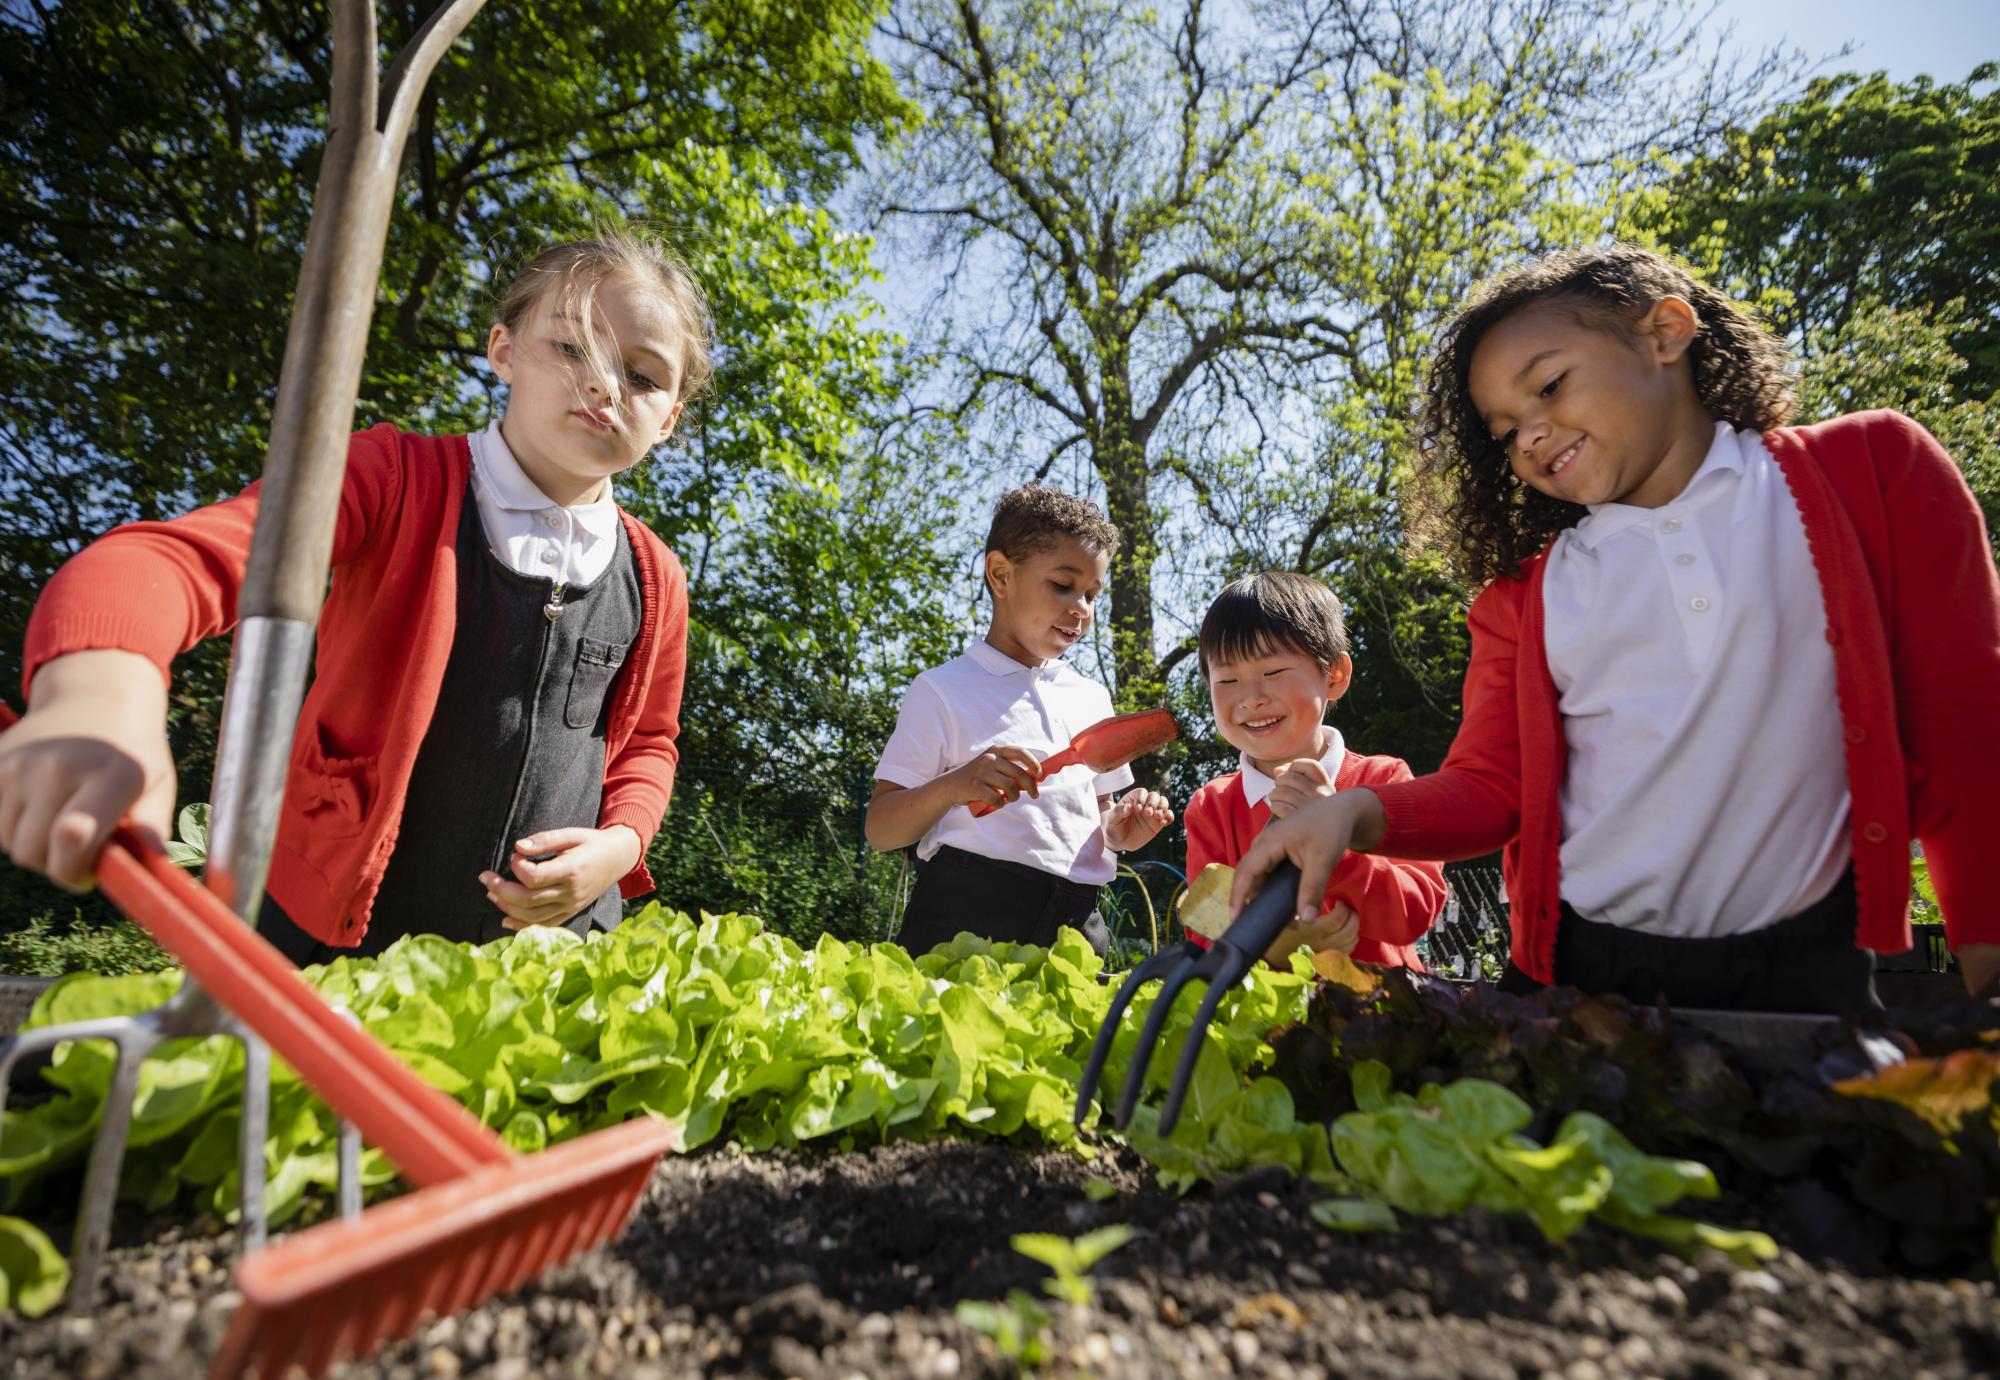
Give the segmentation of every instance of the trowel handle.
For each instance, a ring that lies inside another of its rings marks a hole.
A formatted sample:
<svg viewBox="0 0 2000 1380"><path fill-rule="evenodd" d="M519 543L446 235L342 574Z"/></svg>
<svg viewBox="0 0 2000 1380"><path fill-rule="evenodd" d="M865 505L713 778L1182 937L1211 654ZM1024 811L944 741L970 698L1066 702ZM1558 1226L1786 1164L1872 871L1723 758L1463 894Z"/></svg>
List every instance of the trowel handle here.
<svg viewBox="0 0 2000 1380"><path fill-rule="evenodd" d="M1072 745L1059 751L1040 763L1040 778L1045 779L1056 772L1080 763L1082 759L1076 747ZM967 806L973 818L982 818L995 812L1002 807L999 803L976 802Z"/></svg>

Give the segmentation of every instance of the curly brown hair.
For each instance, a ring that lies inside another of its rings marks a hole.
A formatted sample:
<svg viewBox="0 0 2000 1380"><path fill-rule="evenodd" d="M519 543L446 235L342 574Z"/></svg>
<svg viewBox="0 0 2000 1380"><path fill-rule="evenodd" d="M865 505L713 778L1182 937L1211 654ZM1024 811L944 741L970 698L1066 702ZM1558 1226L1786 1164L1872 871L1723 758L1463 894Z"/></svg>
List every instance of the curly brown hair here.
<svg viewBox="0 0 2000 1380"><path fill-rule="evenodd" d="M1680 296L1693 307L1700 326L1689 351L1696 393L1709 415L1736 428L1763 431L1786 424L1794 410L1794 384L1787 348L1743 307L1699 280L1687 266L1656 251L1624 243L1551 253L1479 284L1441 334L1425 379L1419 433L1419 508L1428 507L1428 526L1462 577L1477 585L1520 575L1523 564L1585 515L1586 509L1531 489L1516 478L1470 397L1469 374L1476 347L1498 322L1532 303L1551 300L1574 308L1585 322L1633 340L1638 319L1664 296Z"/></svg>
<svg viewBox="0 0 2000 1380"><path fill-rule="evenodd" d="M1116 553L1120 542L1120 532L1099 507L1087 499L1038 483L1031 483L1003 494L997 503L984 551L999 551L1016 563L1054 547L1062 537L1072 538L1094 552L1110 557Z"/></svg>

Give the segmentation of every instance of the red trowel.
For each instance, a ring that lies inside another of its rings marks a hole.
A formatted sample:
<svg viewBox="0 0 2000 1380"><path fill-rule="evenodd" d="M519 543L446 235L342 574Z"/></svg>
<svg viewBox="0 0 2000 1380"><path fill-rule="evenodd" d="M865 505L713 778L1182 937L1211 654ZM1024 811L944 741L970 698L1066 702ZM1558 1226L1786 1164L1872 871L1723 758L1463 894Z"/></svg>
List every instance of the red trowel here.
<svg viewBox="0 0 2000 1380"><path fill-rule="evenodd" d="M1179 728L1170 710L1154 709L1115 716L1099 721L1078 732L1068 746L1039 763L1041 780L1072 766L1087 765L1096 774L1108 773L1177 739ZM1002 807L999 803L980 803L969 805L973 817L982 817Z"/></svg>

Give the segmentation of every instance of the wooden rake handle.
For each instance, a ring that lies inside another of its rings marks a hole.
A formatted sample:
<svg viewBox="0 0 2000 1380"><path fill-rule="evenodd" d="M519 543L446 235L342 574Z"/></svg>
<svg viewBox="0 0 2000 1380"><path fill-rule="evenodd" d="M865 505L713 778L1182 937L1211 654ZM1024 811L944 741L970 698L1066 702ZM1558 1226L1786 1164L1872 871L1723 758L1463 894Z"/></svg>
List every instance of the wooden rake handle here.
<svg viewBox="0 0 2000 1380"><path fill-rule="evenodd" d="M372 0L331 0L334 40L330 126L291 318L270 435L257 521L238 609L239 618L278 617L313 625L322 603L355 405L402 153L421 92L437 63L483 4L483 0L455 0L439 7L399 54L378 91L376 26Z"/></svg>

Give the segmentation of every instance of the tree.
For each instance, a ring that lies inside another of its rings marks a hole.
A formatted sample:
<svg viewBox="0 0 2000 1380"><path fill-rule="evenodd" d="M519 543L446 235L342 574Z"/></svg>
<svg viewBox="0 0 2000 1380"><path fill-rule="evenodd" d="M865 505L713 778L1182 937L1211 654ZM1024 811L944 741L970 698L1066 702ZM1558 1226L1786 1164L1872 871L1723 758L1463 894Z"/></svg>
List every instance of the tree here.
<svg viewBox="0 0 2000 1380"><path fill-rule="evenodd" d="M606 219L640 221L677 241L708 290L718 325L716 386L679 442L621 484L621 497L688 559L699 649L831 639L816 606L788 625L785 604L742 584L771 577L763 566L874 533L856 519L857 492L887 482L854 454L900 386L900 353L862 289L873 270L870 243L840 229L818 205L852 172L862 143L893 136L909 114L886 69L869 54L873 0L836 0L812 6L745 6L729 0L492 0L436 74L412 135L363 382L359 421L445 429L481 424L498 386L479 361L498 282L538 244ZM318 8L75 0L0 10L0 287L0 351L8 360L0 419L0 555L11 577L0 590L0 684L12 679L28 610L46 575L81 544L119 520L167 516L234 491L257 472L324 129L330 39ZM185 662L176 684L176 744L185 796L204 795L226 647L217 644ZM753 742L778 705L737 698L696 665L689 737ZM878 563L836 563L819 574L824 605L862 596L924 550L888 542ZM812 740L839 705L793 700L789 726ZM384 43L396 45L427 16L426 2L383 17ZM745 772L746 751L709 754L724 792ZM689 796L703 788L698 756L681 782Z"/></svg>
<svg viewBox="0 0 2000 1380"><path fill-rule="evenodd" d="M851 939L887 939L899 921L905 865L901 856L875 854L860 833L874 763L891 730L902 690L917 673L956 654L963 635L947 611L946 595L964 553L944 546L956 526L951 477L932 466L939 447L924 435L904 440L879 428L822 484L781 485L766 495L756 511L690 550L692 568L728 568L730 579L702 579L683 717L683 771L670 814L649 858L662 895L690 906L751 911L807 944L823 929ZM885 391L880 406L892 412L898 398Z"/></svg>
<svg viewBox="0 0 2000 1380"><path fill-rule="evenodd" d="M1894 408L1924 424L1958 463L1982 509L1990 535L2000 529L2000 387L1983 399L1961 397L1964 376L1971 370L1954 346L1976 329L1961 300L1935 307L1897 308L1874 302L1859 303L1839 328L1824 328L1810 338L1800 381L1800 420L1807 423L1871 408Z"/></svg>
<svg viewBox="0 0 2000 1380"><path fill-rule="evenodd" d="M1797 98L1729 137L1720 151L1689 163L1660 204L1657 231L1696 262L1713 265L1732 292L1763 307L1775 325L1806 349L1834 339L1871 304L1916 311L1961 301L1950 348L1967 363L1955 385L1960 399L1985 399L2000 389L2000 65L1988 62L1959 84L1847 74L1816 80Z"/></svg>
<svg viewBox="0 0 2000 1380"><path fill-rule="evenodd" d="M1029 473L1048 474L1067 461L1097 489L1125 537L1109 581L1116 696L1128 707L1162 698L1168 675L1193 652L1187 611L1201 607L1219 575L1257 564L1328 573L1401 571L1398 493L1407 418L1430 324L1475 276L1541 243L1603 232L1602 213L1579 211L1652 149L1688 149L1713 136L1775 73L1769 61L1738 72L1706 55L1679 5L1542 0L1496 5L1465 0L1268 0L1217 17L1201 0L1144 10L1106 0L910 0L888 23L897 70L928 116L881 202L886 214L929 231L928 247L944 269L948 356L962 377L961 411L983 407L999 451L1022 455ZM1428 573L1411 571L1411 586L1435 603L1443 592ZM1393 651L1393 627L1381 623L1369 637Z"/></svg>

